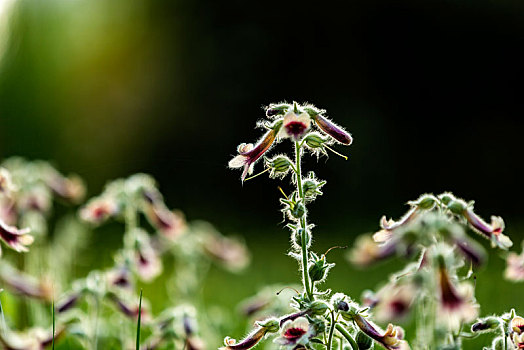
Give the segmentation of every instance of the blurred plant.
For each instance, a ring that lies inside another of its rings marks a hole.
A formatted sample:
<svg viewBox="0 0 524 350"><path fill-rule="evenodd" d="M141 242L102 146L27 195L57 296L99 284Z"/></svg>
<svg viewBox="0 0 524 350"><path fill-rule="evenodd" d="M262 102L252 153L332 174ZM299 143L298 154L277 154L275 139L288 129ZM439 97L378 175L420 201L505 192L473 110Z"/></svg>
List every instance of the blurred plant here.
<svg viewBox="0 0 524 350"><path fill-rule="evenodd" d="M490 225L474 212L473 202L467 203L448 192L437 196L426 193L414 201L408 202L410 209L399 221L387 220L384 216L381 221L381 229L372 236L360 236L348 257L353 264L364 267L395 255L414 260L402 270L390 277L389 281L376 292L366 291L363 296L363 303L378 321L385 322L404 319L414 313L416 317L416 340L412 343L416 349L461 349L463 339L471 338L475 334L463 330L465 325L475 320L479 312L479 306L475 300L474 294L473 271L485 261L485 252L482 246L470 238L465 232L468 228L490 241L492 246L506 251L512 244L511 240L503 234L504 224L502 218L492 216Z"/></svg>
<svg viewBox="0 0 524 350"><path fill-rule="evenodd" d="M80 210L79 214L82 219L94 226L99 226L111 219L125 223L123 246L115 255L114 266L105 271L93 271L84 279L77 280L70 291L63 295L56 307L59 322L70 325L71 331L85 347L94 349L112 339L120 343L123 348L131 348L134 343L133 332L139 312L137 282L150 283L163 273L163 260L169 259L175 263L167 293L169 299L167 305L178 305L167 309L156 318L152 314L151 308L147 298L143 298L141 310L141 342L145 349L153 349L170 344L176 348L203 349L204 345L198 334L196 323L198 316L199 291L210 262L214 261L229 270L240 271L249 264L249 253L241 241L220 235L210 224L202 222L187 223L180 211L172 211L167 208L153 178L144 174L137 174L125 179L120 179L110 182L99 196L92 198ZM145 217L148 224L141 226L141 217ZM152 226L155 234L147 233Z"/></svg>
<svg viewBox="0 0 524 350"><path fill-rule="evenodd" d="M263 157L265 169L262 173L269 172L270 177L284 178L287 174L291 174L291 180L295 189L281 199L282 211L288 222L287 226L291 232L291 248L289 255L298 260L302 278L302 291L292 298L291 307L296 311L278 318L268 318L257 321L255 329L242 340L236 341L230 338L225 339L223 349L227 350L252 348L269 335L279 333L274 342L284 349L297 349L349 347L355 350L371 348L373 341L388 349L409 349L407 342L403 340L403 332L399 327L391 325L384 331L370 321L367 311L349 297L341 293L335 293L329 299L330 290L322 291L320 286L326 279L334 264L327 261L326 254L317 254L311 251L313 225L307 221L307 205L323 194L321 190L327 181L319 180L312 171L305 177L301 163L303 155L308 152L318 156L331 151L338 155L330 146L335 143L350 145L352 141L352 136L343 129L325 117L325 112L311 105L300 105L295 103L272 104L266 108L267 120L257 123L268 131L257 144L241 144L238 148L238 154L229 163L230 168L243 168L241 180L245 181L248 174L252 174L255 163ZM294 158L283 154L271 157L265 156L271 147L286 138L290 138L294 146ZM246 307L249 312L266 307L267 299L257 297Z"/></svg>

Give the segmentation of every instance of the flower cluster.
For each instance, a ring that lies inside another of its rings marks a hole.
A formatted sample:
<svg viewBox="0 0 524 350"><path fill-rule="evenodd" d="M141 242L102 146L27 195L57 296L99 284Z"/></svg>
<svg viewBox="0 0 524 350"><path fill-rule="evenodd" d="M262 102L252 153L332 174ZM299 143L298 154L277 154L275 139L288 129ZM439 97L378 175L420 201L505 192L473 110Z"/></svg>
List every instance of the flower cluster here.
<svg viewBox="0 0 524 350"><path fill-rule="evenodd" d="M473 210L473 204L457 198L450 193L444 193L438 196L431 194L424 194L414 201L407 202L410 208L402 218L396 221L383 217L380 222L381 229L370 237L366 235L360 237L348 256L349 260L357 266L364 267L395 255L414 260L401 271L391 276L390 280L375 293L367 290L363 296L364 303L378 320L385 322L393 320L405 319L414 314L418 320L416 345L422 348L433 346L460 348L463 336L460 332L461 326L475 320L479 312L479 307L474 296L474 284L467 280L472 276L472 269L482 264L485 259L485 252L482 246L469 237L466 232L469 228L490 240L493 246L506 251L512 244L511 240L502 232L504 224L500 217L492 217L492 224L488 226ZM469 270L462 269L464 265L469 266Z"/></svg>
<svg viewBox="0 0 524 350"><path fill-rule="evenodd" d="M322 195L322 188L327 182L317 178L313 172L304 177L301 162L302 156L308 152L318 156L332 150L329 146L335 143L349 146L352 142L352 135L325 117L325 112L311 105L301 105L296 102L292 104L272 104L265 109L268 120L259 123L267 128L266 133L256 145L242 143L238 148L239 154L228 163L231 168L243 168L242 181L253 171L254 164L264 155L264 164L271 178L284 178L287 174L291 174L291 181L295 188L287 196L283 190L284 197L280 199L284 216L288 221L287 226L291 232L292 248L289 255L297 259L302 276L303 291L292 297L290 305L292 311L277 319L271 318L257 322L256 328L245 338L238 342L227 337L222 349L231 350L250 349L275 332L279 334L273 341L282 349L309 349L323 346L329 350L349 346L353 349L370 349L374 343L390 350L404 350L410 348L404 337L404 332L400 327L389 324L386 330L382 330L370 320L365 308L359 305L344 294L336 293L329 298L331 290L320 290L320 285L325 281L335 264L328 262L327 253L318 254L310 250L314 225L310 224L307 219L308 214L307 205ZM246 316L255 315L272 305L271 299L262 293L242 305ZM288 137L294 145L294 161L284 153L272 157L265 155L274 144ZM282 310L273 310L275 314Z"/></svg>

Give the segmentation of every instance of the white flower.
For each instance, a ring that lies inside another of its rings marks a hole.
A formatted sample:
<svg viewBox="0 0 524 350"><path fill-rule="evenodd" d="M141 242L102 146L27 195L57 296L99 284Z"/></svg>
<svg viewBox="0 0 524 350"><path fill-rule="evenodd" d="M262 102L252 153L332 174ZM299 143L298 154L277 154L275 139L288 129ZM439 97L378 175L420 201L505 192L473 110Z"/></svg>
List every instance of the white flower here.
<svg viewBox="0 0 524 350"><path fill-rule="evenodd" d="M309 343L309 339L313 336L315 332L314 327L311 326L308 321L305 317L300 317L292 321L290 320L286 322L281 329L280 336L273 341L280 345L284 348L294 349L298 345L305 345Z"/></svg>
<svg viewBox="0 0 524 350"><path fill-rule="evenodd" d="M283 126L280 130L278 136L281 138L289 137L296 141L300 140L306 133L310 129L311 119L309 115L304 112L298 115L293 112L294 111L289 111L284 117L283 122Z"/></svg>

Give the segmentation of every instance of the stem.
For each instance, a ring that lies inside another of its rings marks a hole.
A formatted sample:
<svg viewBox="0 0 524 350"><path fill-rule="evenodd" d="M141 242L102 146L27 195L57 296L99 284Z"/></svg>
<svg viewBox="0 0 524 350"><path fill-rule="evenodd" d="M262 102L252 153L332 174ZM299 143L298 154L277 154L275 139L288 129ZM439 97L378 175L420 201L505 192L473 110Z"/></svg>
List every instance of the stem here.
<svg viewBox="0 0 524 350"><path fill-rule="evenodd" d="M350 344L353 350L359 350L358 344L356 342L348 331L340 324L336 324L336 328L344 337Z"/></svg>
<svg viewBox="0 0 524 350"><path fill-rule="evenodd" d="M302 259L302 268L304 288L309 300L313 300L312 290L308 272L308 264L307 229L307 224L306 219L304 214L300 221L300 225L302 229L301 237ZM299 194L300 200L305 204L303 189L302 185L301 162L300 144L296 141L295 144L296 161L295 161L297 185L297 189Z"/></svg>
<svg viewBox="0 0 524 350"><path fill-rule="evenodd" d="M327 350L331 350L332 348L332 342L335 326L336 325L334 312L332 310L331 312L331 322L328 339L327 344Z"/></svg>

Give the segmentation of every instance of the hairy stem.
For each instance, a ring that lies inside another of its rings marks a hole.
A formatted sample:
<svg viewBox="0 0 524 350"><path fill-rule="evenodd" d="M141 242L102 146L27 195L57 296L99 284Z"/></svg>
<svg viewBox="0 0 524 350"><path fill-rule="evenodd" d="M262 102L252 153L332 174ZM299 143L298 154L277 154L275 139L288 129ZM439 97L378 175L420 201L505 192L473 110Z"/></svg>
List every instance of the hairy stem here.
<svg viewBox="0 0 524 350"><path fill-rule="evenodd" d="M353 350L359 350L358 344L356 342L348 331L340 324L336 324L336 328L350 344Z"/></svg>
<svg viewBox="0 0 524 350"><path fill-rule="evenodd" d="M331 350L332 348L332 342L335 326L336 325L335 316L333 311L331 311L331 322L328 339L327 344L327 350Z"/></svg>
<svg viewBox="0 0 524 350"><path fill-rule="evenodd" d="M302 269L304 288L307 295L310 300L314 299L313 298L311 284L309 277L308 270L308 248L307 246L308 242L307 222L304 214L300 221L301 230L302 265ZM296 172L296 176L297 188L300 199L305 206L304 194L302 185L301 162L301 147L299 143L295 141L296 165L295 163Z"/></svg>

